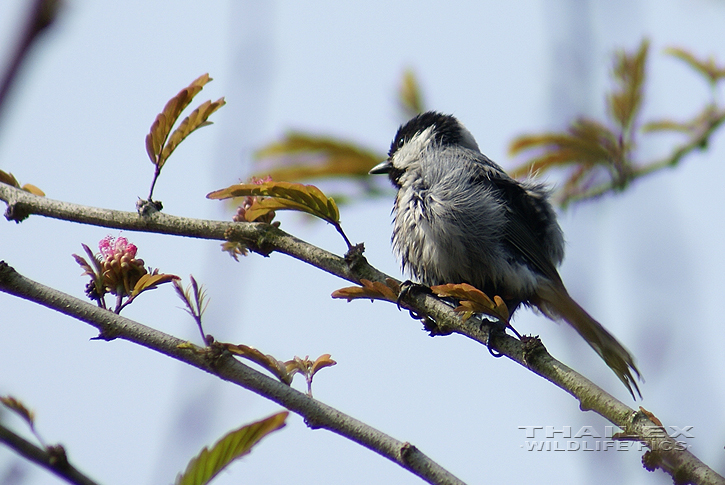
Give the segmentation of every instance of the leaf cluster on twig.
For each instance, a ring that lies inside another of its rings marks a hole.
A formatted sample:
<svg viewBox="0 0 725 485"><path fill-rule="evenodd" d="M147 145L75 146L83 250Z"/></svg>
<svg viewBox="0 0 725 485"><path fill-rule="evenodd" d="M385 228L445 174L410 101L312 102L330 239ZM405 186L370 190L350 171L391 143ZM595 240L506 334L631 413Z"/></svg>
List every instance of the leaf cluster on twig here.
<svg viewBox="0 0 725 485"><path fill-rule="evenodd" d="M185 117L175 130L171 131L183 111L211 79L208 74L203 74L167 102L163 110L157 116L151 126L149 133L146 137L146 151L155 168L153 179L147 201L142 201L139 205L140 210L150 204L155 205L160 211L160 204L154 204L152 198L155 185L163 167L170 156L181 142L193 132L202 127L212 124L207 118L226 103L223 97L215 101L207 100Z"/></svg>
<svg viewBox="0 0 725 485"><path fill-rule="evenodd" d="M349 249L352 245L342 229L340 222L340 214L339 209L334 199L325 195L321 190L314 186L288 182L267 180L256 183L235 184L229 187L212 192L206 196L210 199L227 199L237 197L255 197L250 206L244 210L243 216L247 222L254 222L270 213L279 210L293 210L303 212L314 216L332 224L345 241Z"/></svg>
<svg viewBox="0 0 725 485"><path fill-rule="evenodd" d="M707 80L712 87L713 99L693 119L683 122L668 120L657 120L640 125L638 117L642 109L649 42L644 39L638 49L631 53L620 51L616 53L612 73L616 87L606 97L608 120L600 121L585 117L578 118L564 131L520 136L512 141L509 150L512 155L525 154L529 158L511 173L515 177L537 175L556 169L566 169L568 175L556 195L562 206L597 197L610 192L622 191L633 181L663 168L675 166L688 154L695 150L704 148L715 131L725 120L725 109L717 104L715 97L715 85L725 77L725 68L718 67L713 59L701 60L683 49L670 48L665 52L684 61ZM637 163L635 153L638 135L666 131L687 134L686 141L673 147L669 155L659 160Z"/></svg>

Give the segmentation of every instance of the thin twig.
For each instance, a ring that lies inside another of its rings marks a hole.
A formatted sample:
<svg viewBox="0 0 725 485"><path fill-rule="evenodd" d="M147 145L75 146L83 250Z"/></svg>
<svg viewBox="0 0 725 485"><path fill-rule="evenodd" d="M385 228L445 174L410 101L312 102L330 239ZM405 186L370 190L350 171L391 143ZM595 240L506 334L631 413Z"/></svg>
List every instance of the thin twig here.
<svg viewBox="0 0 725 485"><path fill-rule="evenodd" d="M625 186L636 180L665 168L677 166L686 156L695 151L704 149L713 134L725 121L725 110L721 109L711 113L703 123L703 127L695 132L687 141L674 149L670 155L660 160L656 160L636 167L632 162L628 160L627 165L634 166L624 182ZM623 189L622 181L616 180L610 180L582 192L565 194L561 201L562 206L566 207L573 203L598 198L608 193Z"/></svg>
<svg viewBox="0 0 725 485"><path fill-rule="evenodd" d="M97 482L93 481L67 462L62 448L55 447L50 450L43 449L31 443L0 424L0 441L27 459L45 468L70 483L78 485L97 485Z"/></svg>
<svg viewBox="0 0 725 485"><path fill-rule="evenodd" d="M31 47L34 42L38 37L55 19L59 10L60 4L60 0L36 0L33 5L29 8L29 14L24 27L20 35L15 52L11 55L11 60L0 82L0 113L5 104L8 94L13 83L17 77L23 62L27 57Z"/></svg>

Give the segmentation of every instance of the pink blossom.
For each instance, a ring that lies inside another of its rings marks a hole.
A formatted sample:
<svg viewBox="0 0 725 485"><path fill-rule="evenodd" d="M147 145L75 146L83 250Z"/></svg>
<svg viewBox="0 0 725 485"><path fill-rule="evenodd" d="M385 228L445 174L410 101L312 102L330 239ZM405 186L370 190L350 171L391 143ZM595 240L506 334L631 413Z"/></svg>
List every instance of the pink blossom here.
<svg viewBox="0 0 725 485"><path fill-rule="evenodd" d="M99 242L99 249L104 259L108 261L117 257L119 258L125 256L129 259L133 259L137 252L137 247L133 244L129 243L127 239L123 237L113 238L115 237L108 235Z"/></svg>

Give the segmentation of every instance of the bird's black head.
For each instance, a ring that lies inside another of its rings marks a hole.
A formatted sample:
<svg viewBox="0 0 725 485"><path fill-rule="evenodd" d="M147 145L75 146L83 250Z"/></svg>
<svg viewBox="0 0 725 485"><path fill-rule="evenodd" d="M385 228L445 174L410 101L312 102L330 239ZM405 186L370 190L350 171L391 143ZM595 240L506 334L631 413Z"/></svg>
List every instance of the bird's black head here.
<svg viewBox="0 0 725 485"><path fill-rule="evenodd" d="M448 115L433 111L429 111L418 115L410 120L399 128L389 150L388 155L391 159L395 153L400 148L417 134L421 133L429 127L433 127L433 134L435 142L440 145L448 145L461 143L463 136L463 128L457 119L453 115Z"/></svg>
<svg viewBox="0 0 725 485"><path fill-rule="evenodd" d="M478 151L478 146L469 131L453 116L430 111L413 118L399 128L389 150L388 159L371 169L369 173L374 174L388 174L391 181L397 187L401 187L401 176L419 166L422 155L432 148L438 149L450 146L458 146L462 148Z"/></svg>

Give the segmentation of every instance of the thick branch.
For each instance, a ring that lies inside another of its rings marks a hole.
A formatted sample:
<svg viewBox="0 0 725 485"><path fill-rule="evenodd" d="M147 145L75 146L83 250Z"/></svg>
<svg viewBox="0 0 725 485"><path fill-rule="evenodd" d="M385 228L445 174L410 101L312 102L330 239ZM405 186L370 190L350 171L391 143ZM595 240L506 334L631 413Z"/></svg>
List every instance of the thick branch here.
<svg viewBox="0 0 725 485"><path fill-rule="evenodd" d="M387 458L432 484L463 484L460 480L408 443L401 442L351 417L241 363L228 354L215 355L205 349L199 348L189 349L186 342L56 290L42 285L19 274L4 262L0 262L0 290L37 303L85 322L97 328L105 339L119 338L136 343L186 363L250 390L281 405L305 418L308 425L314 428L324 428L354 441Z"/></svg>
<svg viewBox="0 0 725 485"><path fill-rule="evenodd" d="M656 456L652 461L680 481L684 479L701 484L725 484L725 480L688 451L680 449L676 442L664 433L652 433L648 430L659 428L643 412L635 411L550 355L537 339L518 340L502 333L490 333L490 327L472 319L464 321L444 302L430 295L411 292L402 303L420 315L426 315L433 319L441 333L456 332L488 346L490 338L492 346L512 360L540 375L576 398L583 410L592 410L623 429L628 439L638 440L646 444ZM32 213L60 219L108 227L212 239L223 239L243 242L255 251L266 255L273 251L282 252L349 281L358 282L360 278L383 282L390 277L372 267L361 257L346 260L298 239L268 224L252 223L231 223L182 218L158 213L145 219L134 213L96 209L42 198L0 183L0 198L8 203L7 218L18 221ZM72 315L84 321L91 321ZM90 305L94 310L103 311Z"/></svg>

